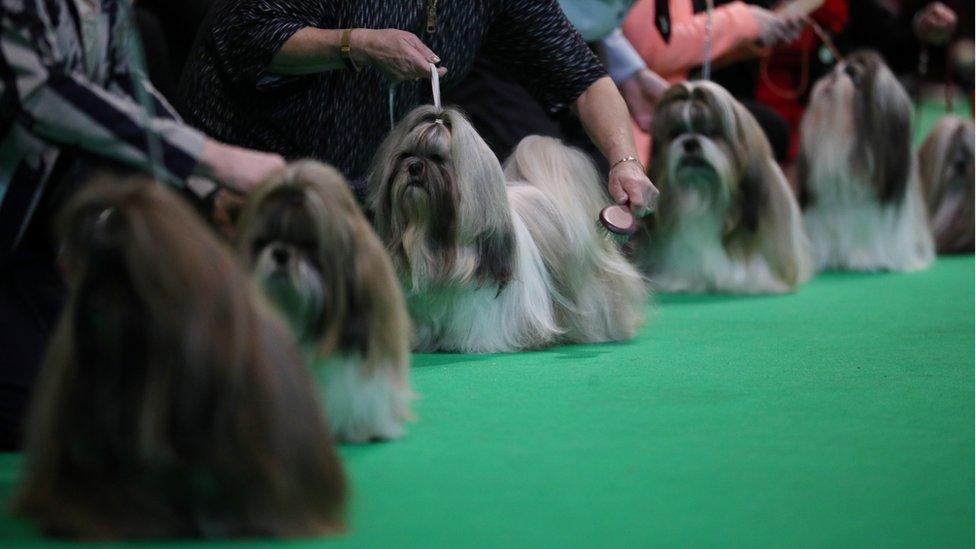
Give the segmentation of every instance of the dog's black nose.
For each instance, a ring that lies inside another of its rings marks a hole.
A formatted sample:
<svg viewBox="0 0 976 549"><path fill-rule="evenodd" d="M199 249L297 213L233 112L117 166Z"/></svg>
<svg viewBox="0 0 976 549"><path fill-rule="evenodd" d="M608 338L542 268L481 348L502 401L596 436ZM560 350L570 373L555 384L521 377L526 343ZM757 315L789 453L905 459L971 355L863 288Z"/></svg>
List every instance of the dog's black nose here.
<svg viewBox="0 0 976 549"><path fill-rule="evenodd" d="M408 171L411 176L419 176L423 173L424 169L424 164L422 160L416 159L411 159L408 164Z"/></svg>
<svg viewBox="0 0 976 549"><path fill-rule="evenodd" d="M273 259L278 266L282 266L286 264L289 258L289 253L287 249L283 247L276 247L272 249L271 254Z"/></svg>
<svg viewBox="0 0 976 549"><path fill-rule="evenodd" d="M687 138L683 143L683 148L686 153L697 153L701 151L701 144L697 138Z"/></svg>

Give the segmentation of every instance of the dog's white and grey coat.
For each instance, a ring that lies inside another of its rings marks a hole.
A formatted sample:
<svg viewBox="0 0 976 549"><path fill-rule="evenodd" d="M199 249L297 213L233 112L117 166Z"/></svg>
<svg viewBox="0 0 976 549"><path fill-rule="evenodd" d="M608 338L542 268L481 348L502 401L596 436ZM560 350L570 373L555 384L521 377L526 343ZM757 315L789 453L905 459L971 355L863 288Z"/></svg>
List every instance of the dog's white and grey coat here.
<svg viewBox="0 0 976 549"><path fill-rule="evenodd" d="M929 214L938 253L972 253L974 248L974 152L974 127L971 119L948 115L940 119L932 129L919 150L919 162L922 187Z"/></svg>
<svg viewBox="0 0 976 549"><path fill-rule="evenodd" d="M630 339L644 318L646 292L644 282L615 245L596 229L596 215L607 203L597 171L583 154L549 138L529 137L522 142L503 168L465 117L455 110L420 107L409 114L388 136L377 155L370 181L371 203L378 232L387 245L407 293L408 304L417 329L416 349L483 353L538 348L562 341L594 342Z"/></svg>
<svg viewBox="0 0 976 549"><path fill-rule="evenodd" d="M851 55L817 83L802 122L798 172L806 227L814 246L816 266L820 269L915 271L927 267L934 258L933 243L919 186L918 174L911 143L912 129L912 105L907 93L878 55L872 52L860 52Z"/></svg>
<svg viewBox="0 0 976 549"><path fill-rule="evenodd" d="M653 129L654 143L650 173L663 194L658 214L637 241L636 260L658 290L688 292L768 293L787 292L808 279L811 271L808 240L804 232L798 204L771 152L768 141L752 115L723 88L711 82L689 82L672 86L658 105Z"/></svg>
<svg viewBox="0 0 976 549"><path fill-rule="evenodd" d="M403 423L412 416L408 405L412 396L408 381L410 325L405 302L388 255L349 190L344 178L333 168L309 161L295 163L276 175L251 197L241 221L241 250L270 298L284 311L307 354L333 433L341 441L352 442L398 438L404 433Z"/></svg>

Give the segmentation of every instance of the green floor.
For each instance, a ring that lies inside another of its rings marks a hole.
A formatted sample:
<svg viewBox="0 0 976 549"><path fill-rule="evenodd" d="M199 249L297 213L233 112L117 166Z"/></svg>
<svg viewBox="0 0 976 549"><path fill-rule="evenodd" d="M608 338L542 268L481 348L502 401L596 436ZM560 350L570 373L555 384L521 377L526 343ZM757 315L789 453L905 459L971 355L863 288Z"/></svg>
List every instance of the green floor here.
<svg viewBox="0 0 976 549"><path fill-rule="evenodd" d="M942 260L928 272L908 275L821 275L795 295L781 297L661 296L649 326L631 343L566 347L543 352L500 356L417 355L413 374L420 418L406 439L394 443L342 449L354 490L350 516L352 532L338 545L374 547L587 547L690 546L973 547L974 261L968 257ZM0 523L0 546L9 547L36 541L28 525L5 517ZM18 456L0 454L0 499L9 497L18 469Z"/></svg>

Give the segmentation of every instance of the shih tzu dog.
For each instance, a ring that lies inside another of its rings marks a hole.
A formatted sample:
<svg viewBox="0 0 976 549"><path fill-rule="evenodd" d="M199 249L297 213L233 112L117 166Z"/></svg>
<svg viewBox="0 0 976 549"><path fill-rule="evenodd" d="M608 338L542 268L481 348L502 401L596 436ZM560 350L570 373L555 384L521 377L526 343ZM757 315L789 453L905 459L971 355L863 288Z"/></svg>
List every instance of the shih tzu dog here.
<svg viewBox="0 0 976 549"><path fill-rule="evenodd" d="M147 180L102 182L85 189L68 205L61 219L62 265L72 292L48 351L29 421L25 472L13 505L16 512L35 519L47 534L82 539L310 536L341 529L345 480L307 370L285 324L261 296L237 260L172 192Z"/></svg>
<svg viewBox="0 0 976 549"><path fill-rule="evenodd" d="M811 273L810 245L802 226L802 217L795 197L772 154L770 144L753 116L722 87L710 82L692 82L674 85L659 101L653 127L653 146L650 176L663 192L659 212L635 242L636 260L658 290L678 292L771 293L788 292L808 279Z"/></svg>
<svg viewBox="0 0 976 549"><path fill-rule="evenodd" d="M646 290L642 279L611 240L597 230L595 219L607 202L596 169L584 155L550 138L530 137L522 141L504 168L460 111L423 106L414 110L394 128L377 153L369 183L375 224L390 253L407 294L408 306L416 326L416 349L482 353L539 348L559 342L598 342L629 339L644 319Z"/></svg>
<svg viewBox="0 0 976 549"><path fill-rule="evenodd" d="M859 52L849 56L816 84L801 125L801 139L797 170L806 227L812 241L816 266L821 269L914 271L927 267L934 258L933 243L920 190L912 146L912 104L908 95L877 53Z"/></svg>
<svg viewBox="0 0 976 549"><path fill-rule="evenodd" d="M389 256L357 204L342 175L333 168L311 161L296 162L272 177L250 197L239 223L240 250L262 287L286 315L308 355L335 436L342 441L355 442L401 437L404 423L410 416L408 374L411 330L405 302Z"/></svg>
<svg viewBox="0 0 976 549"><path fill-rule="evenodd" d="M925 140L919 152L920 175L938 253L972 253L974 249L974 170L974 128L972 120L954 116L944 116L933 128Z"/></svg>

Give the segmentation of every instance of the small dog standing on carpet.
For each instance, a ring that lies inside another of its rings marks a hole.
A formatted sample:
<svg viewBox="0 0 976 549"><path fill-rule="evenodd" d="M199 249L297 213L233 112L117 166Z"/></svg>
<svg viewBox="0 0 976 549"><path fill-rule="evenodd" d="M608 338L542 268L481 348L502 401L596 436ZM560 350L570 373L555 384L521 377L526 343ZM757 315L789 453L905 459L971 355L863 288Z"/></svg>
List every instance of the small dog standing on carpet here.
<svg viewBox="0 0 976 549"><path fill-rule="evenodd" d="M262 286L288 317L302 345L309 351L313 373L319 386L334 435L342 441L351 442L398 438L403 434L403 422L410 417L409 402L412 395L408 381L411 329L403 295L387 252L358 206L343 176L333 168L310 160L292 164L273 177L251 196L241 217L239 234L240 250Z"/></svg>
<svg viewBox="0 0 976 549"><path fill-rule="evenodd" d="M659 212L647 226L648 230L636 239L636 261L650 277L655 289L677 292L774 293L788 292L811 277L810 245L803 229L798 203L774 157L767 139L753 116L723 88L711 82L690 82L673 86L659 102L653 128L653 148L650 175L663 191Z"/></svg>
<svg viewBox="0 0 976 549"><path fill-rule="evenodd" d="M849 56L816 84L801 124L800 152L797 167L806 227L814 246L817 269L841 269L861 271L895 270L912 271L926 268L934 258L932 236L928 224L912 150L912 103L907 93L878 55L873 52L859 52Z"/></svg>
<svg viewBox="0 0 976 549"><path fill-rule="evenodd" d="M974 185L974 128L972 120L954 116L945 116L933 127L919 151L920 174L938 253L972 253L974 249Z"/></svg>
<svg viewBox="0 0 976 549"><path fill-rule="evenodd" d="M345 481L307 370L284 323L260 295L234 257L172 192L149 181L101 183L86 189L69 204L60 220L63 265L72 291L43 367L29 422L24 476L14 501L14 511L37 520L42 531L57 536L89 539L274 536L314 536L341 528Z"/></svg>
<svg viewBox="0 0 976 549"><path fill-rule="evenodd" d="M600 178L588 158L552 139L531 136L522 141L504 168L464 116L456 110L422 106L409 113L388 136L377 153L369 183L376 227L387 247L406 290L409 308L417 328L416 349L477 353L507 352L544 347L559 342L593 342L623 340L632 337L645 318L646 290L639 273L624 259L616 245L597 230L595 218L609 200L602 194Z"/></svg>

